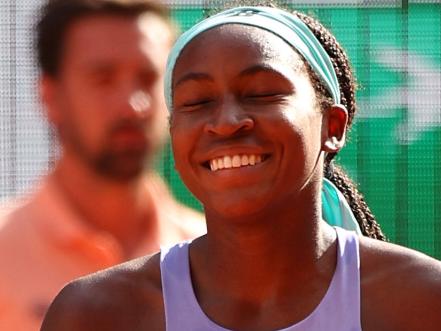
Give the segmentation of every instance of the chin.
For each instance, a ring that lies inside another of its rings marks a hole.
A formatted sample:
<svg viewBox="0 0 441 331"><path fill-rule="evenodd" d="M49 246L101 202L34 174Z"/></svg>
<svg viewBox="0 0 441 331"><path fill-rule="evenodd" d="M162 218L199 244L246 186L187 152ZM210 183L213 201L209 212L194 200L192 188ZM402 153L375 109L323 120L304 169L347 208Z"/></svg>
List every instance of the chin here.
<svg viewBox="0 0 441 331"><path fill-rule="evenodd" d="M140 179L144 173L143 169L139 170L140 169L123 169L125 170L112 171L100 172L101 175L113 181L122 183L135 181Z"/></svg>
<svg viewBox="0 0 441 331"><path fill-rule="evenodd" d="M248 199L235 199L233 198L228 201L222 201L220 204L220 200L216 200L211 203L204 204L204 207L207 213L207 214L224 219L230 219L234 220L238 222L247 222L255 220L259 215L263 215L265 211L265 206L267 205L264 201L264 199L258 199L254 198Z"/></svg>
<svg viewBox="0 0 441 331"><path fill-rule="evenodd" d="M138 160L130 159L126 159L122 160L119 160L119 162L110 162L103 164L96 168L97 173L103 176L116 181L123 182L127 182L139 179L145 172L147 163L144 159L136 159Z"/></svg>

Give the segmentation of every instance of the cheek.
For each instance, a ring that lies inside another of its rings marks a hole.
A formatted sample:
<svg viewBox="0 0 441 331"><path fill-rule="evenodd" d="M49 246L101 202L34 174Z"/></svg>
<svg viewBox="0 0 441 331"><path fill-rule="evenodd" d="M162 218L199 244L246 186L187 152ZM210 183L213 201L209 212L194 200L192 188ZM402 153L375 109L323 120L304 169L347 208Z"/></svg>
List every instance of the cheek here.
<svg viewBox="0 0 441 331"><path fill-rule="evenodd" d="M194 188L195 176L194 172L189 161L189 151L187 142L185 137L175 132L171 136L171 143L174 161L174 167L180 178L186 187L194 194L195 194Z"/></svg>
<svg viewBox="0 0 441 331"><path fill-rule="evenodd" d="M307 119L305 115L301 110L297 110L295 107L291 107L287 106L278 112L277 116L268 116L263 120L267 123L265 124L272 132L271 136L279 138L281 143L288 145L294 148L299 146L304 139L305 131L309 124Z"/></svg>
<svg viewBox="0 0 441 331"><path fill-rule="evenodd" d="M317 113L300 109L284 109L277 123L272 124L273 136L279 138L286 152L288 162L297 168L307 172L314 165L321 150L322 141L321 124L321 115Z"/></svg>
<svg viewBox="0 0 441 331"><path fill-rule="evenodd" d="M70 140L72 139L81 141L86 145L90 146L90 148L101 145L105 139L110 125L108 116L106 116L94 107L89 104L84 100L79 98L74 101L72 100L65 100L64 106L62 110L63 114L62 120L59 127L60 135L66 139Z"/></svg>
<svg viewBox="0 0 441 331"><path fill-rule="evenodd" d="M200 129L197 121L193 121L190 117L183 115L174 115L170 122L170 132L172 149L175 163L175 167L186 185L190 186L193 179L197 174L199 164L194 159L194 153L197 148L200 138Z"/></svg>
<svg viewBox="0 0 441 331"><path fill-rule="evenodd" d="M182 168L188 165L188 160L189 148L190 142L186 140L188 140L188 135L185 134L185 130L180 126L175 125L172 120L170 129L171 143L175 164L176 169L181 175L186 172Z"/></svg>
<svg viewBox="0 0 441 331"><path fill-rule="evenodd" d="M63 92L60 96L63 100L60 101L64 103L63 108L68 109L74 118L84 121L84 125L87 125L88 120L94 121L105 116L104 110L109 102L109 96L105 97L99 93L96 88L90 87L90 85L84 84L79 84L82 82L77 82L74 80L67 84Z"/></svg>

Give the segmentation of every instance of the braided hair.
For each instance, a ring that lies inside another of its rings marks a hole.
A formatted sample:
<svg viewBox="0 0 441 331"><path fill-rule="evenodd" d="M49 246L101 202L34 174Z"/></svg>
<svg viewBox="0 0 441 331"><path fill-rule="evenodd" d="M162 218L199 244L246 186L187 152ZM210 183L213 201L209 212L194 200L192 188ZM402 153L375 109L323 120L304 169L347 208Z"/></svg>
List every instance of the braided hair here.
<svg viewBox="0 0 441 331"><path fill-rule="evenodd" d="M296 16L306 24L322 45L330 57L339 82L341 97L341 104L345 106L348 112L348 129L351 127L357 108L355 97L356 85L349 60L347 54L330 31L315 19L303 13L295 11L290 12ZM385 241L386 237L383 233L379 224L367 204L362 194L358 191L357 186L340 166L335 165L334 158L337 153L327 153L324 164L324 176L336 186L346 199L360 227L361 231L365 236ZM325 110L334 103L331 96L309 64L305 63L310 77L313 83L317 98L320 104L321 109ZM283 8L283 6L277 4L272 0L234 0L223 3L223 9L239 6L265 6L279 8ZM208 17L213 13L212 6L211 6L211 10L207 11ZM213 11L220 11L217 8ZM212 1L212 5L217 1Z"/></svg>
<svg viewBox="0 0 441 331"><path fill-rule="evenodd" d="M346 53L332 34L316 20L311 17L299 12L292 12L306 24L320 42L330 57L339 82L341 92L341 104L345 106L348 112L348 128L350 128L354 118L357 108L355 97L356 86L349 60ZM348 203L361 229L363 235L382 240L387 240L363 196L358 190L356 185L345 172L342 168L334 164L334 158L337 153L328 153L325 159L324 170L324 176L334 184L344 196ZM334 103L328 92L313 71L309 69L309 73L313 81L317 95L322 105L322 109L326 109Z"/></svg>

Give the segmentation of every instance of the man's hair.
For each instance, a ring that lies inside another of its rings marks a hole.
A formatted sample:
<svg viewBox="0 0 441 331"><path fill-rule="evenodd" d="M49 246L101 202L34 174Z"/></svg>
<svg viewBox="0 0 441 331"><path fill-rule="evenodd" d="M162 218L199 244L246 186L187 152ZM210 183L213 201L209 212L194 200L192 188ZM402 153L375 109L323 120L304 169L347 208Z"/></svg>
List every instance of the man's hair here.
<svg viewBox="0 0 441 331"><path fill-rule="evenodd" d="M163 6L152 0L48 0L46 4L41 8L41 15L36 27L36 41L35 41L38 65L43 73L54 77L58 74L65 44L66 34L71 25L75 22L86 17L101 15L112 15L124 17L136 17L145 13L152 13L163 19L167 23L172 26L168 10Z"/></svg>

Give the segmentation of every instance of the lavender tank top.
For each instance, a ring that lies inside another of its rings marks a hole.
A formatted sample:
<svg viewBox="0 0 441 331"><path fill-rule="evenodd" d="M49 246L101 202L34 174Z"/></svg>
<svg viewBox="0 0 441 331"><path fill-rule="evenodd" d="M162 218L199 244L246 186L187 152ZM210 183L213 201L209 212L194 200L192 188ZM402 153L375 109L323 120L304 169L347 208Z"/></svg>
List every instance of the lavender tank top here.
<svg viewBox="0 0 441 331"><path fill-rule="evenodd" d="M359 252L358 235L354 232L335 227L337 235L337 262L336 269L327 292L318 305L305 319L280 331L361 331L360 306L360 295ZM161 250L161 274L167 331L231 331L216 324L205 315L198 303L194 293L190 276L189 257L189 241Z"/></svg>

